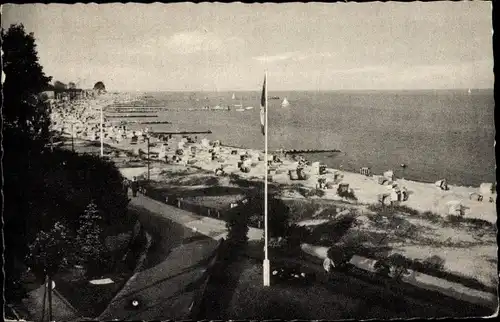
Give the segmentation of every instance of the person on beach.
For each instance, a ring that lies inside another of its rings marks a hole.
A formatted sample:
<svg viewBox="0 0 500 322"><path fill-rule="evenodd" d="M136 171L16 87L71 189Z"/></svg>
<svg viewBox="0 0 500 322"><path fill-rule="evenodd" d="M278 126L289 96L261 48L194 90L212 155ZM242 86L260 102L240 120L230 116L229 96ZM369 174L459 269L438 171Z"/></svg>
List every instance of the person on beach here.
<svg viewBox="0 0 500 322"><path fill-rule="evenodd" d="M323 267L324 269L328 280L330 279L332 272L335 267L335 265L333 261L327 256L323 262Z"/></svg>
<svg viewBox="0 0 500 322"><path fill-rule="evenodd" d="M138 186L137 178L134 176L131 184L132 194L133 192L133 197L136 197L137 196Z"/></svg>

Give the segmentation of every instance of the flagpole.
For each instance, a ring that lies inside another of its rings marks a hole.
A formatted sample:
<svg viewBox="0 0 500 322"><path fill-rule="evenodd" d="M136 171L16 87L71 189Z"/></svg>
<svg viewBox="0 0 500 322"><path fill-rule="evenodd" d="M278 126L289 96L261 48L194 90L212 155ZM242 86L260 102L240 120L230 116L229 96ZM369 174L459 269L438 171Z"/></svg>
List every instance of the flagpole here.
<svg viewBox="0 0 500 322"><path fill-rule="evenodd" d="M103 150L103 109L101 104L100 113L100 141L101 145L100 152L101 157L105 156L104 155Z"/></svg>
<svg viewBox="0 0 500 322"><path fill-rule="evenodd" d="M264 206L265 232L264 230L265 238L265 256L263 264L263 282L264 286L270 286L270 264L268 256L268 102L267 79L267 69L265 75L265 122L264 126L265 142L265 170L264 193Z"/></svg>

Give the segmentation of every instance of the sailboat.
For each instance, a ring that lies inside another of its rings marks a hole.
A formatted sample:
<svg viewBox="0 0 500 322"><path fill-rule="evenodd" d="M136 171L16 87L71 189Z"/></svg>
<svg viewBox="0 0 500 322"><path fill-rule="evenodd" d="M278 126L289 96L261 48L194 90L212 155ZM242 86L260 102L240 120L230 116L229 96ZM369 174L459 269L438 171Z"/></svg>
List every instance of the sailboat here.
<svg viewBox="0 0 500 322"><path fill-rule="evenodd" d="M237 107L236 111L244 111L245 109L244 110L243 105L240 99L240 104L235 104L234 107Z"/></svg>
<svg viewBox="0 0 500 322"><path fill-rule="evenodd" d="M471 93L471 89L469 87L468 91L468 95L472 94Z"/></svg>
<svg viewBox="0 0 500 322"><path fill-rule="evenodd" d="M232 100L235 100L235 94L233 92L232 96Z"/></svg>
<svg viewBox="0 0 500 322"><path fill-rule="evenodd" d="M288 107L290 104L286 97L285 97L281 104L281 107L284 108Z"/></svg>

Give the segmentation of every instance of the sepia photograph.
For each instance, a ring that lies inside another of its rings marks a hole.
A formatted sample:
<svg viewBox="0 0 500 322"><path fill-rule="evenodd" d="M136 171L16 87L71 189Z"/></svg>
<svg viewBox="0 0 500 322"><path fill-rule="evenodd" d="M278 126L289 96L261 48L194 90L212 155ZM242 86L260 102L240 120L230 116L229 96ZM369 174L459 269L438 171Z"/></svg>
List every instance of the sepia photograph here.
<svg viewBox="0 0 500 322"><path fill-rule="evenodd" d="M1 6L2 101L4 288L5 320L47 322L162 320L367 320L493 317L498 314L498 266L492 1L478 1L283 3L209 3L5 4Z"/></svg>

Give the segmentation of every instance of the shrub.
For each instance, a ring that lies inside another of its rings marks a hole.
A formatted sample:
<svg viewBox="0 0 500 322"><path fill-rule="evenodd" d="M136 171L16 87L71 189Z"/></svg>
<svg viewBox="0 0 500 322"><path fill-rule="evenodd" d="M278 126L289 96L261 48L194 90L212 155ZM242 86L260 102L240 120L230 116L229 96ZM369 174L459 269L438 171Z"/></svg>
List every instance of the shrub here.
<svg viewBox="0 0 500 322"><path fill-rule="evenodd" d="M442 218L437 214L430 211L426 211L422 213L422 217L425 219L430 221L434 223L441 221Z"/></svg>
<svg viewBox="0 0 500 322"><path fill-rule="evenodd" d="M346 191L338 190L337 193L340 197L350 200L356 201L358 200L356 196L355 195L353 190L350 189Z"/></svg>
<svg viewBox="0 0 500 322"><path fill-rule="evenodd" d="M249 217L247 211L241 211L243 207L238 207L226 213L226 226L228 230L228 234L225 243L227 247L227 259L234 260L242 250L246 247L248 240L247 234L249 229L248 227Z"/></svg>
<svg viewBox="0 0 500 322"><path fill-rule="evenodd" d="M337 265L343 265L349 262L355 253L353 249L350 249L346 247L338 246L333 246L328 249L327 254L328 258L329 258Z"/></svg>
<svg viewBox="0 0 500 322"><path fill-rule="evenodd" d="M391 265L385 260L378 260L374 265L374 269L377 274L387 277L389 278Z"/></svg>
<svg viewBox="0 0 500 322"><path fill-rule="evenodd" d="M346 217L337 218L330 222L323 224L315 226L312 231L310 237L312 243L332 244L338 242L347 232L352 226L355 222L355 218L352 216L344 216Z"/></svg>
<svg viewBox="0 0 500 322"><path fill-rule="evenodd" d="M391 255L388 259L388 263L393 267L394 267L394 276L392 276L396 279L400 279L401 276L408 273L408 269L411 265L411 261L409 260L404 256L398 253L396 253Z"/></svg>
<svg viewBox="0 0 500 322"><path fill-rule="evenodd" d="M438 270L443 270L444 268L444 266L445 260L439 256L435 255L432 256L427 258L421 263L425 266L423 267L426 267Z"/></svg>
<svg viewBox="0 0 500 322"><path fill-rule="evenodd" d="M462 218L460 216L454 215L448 215L446 218L448 224L452 226L452 227L456 227L460 225L462 221Z"/></svg>
<svg viewBox="0 0 500 322"><path fill-rule="evenodd" d="M485 220L476 218L472 218L462 217L461 220L463 222L471 225L475 227L476 228L491 229L495 229L495 224L492 223Z"/></svg>
<svg viewBox="0 0 500 322"><path fill-rule="evenodd" d="M288 239L279 237L280 238L270 238L268 244L269 247L272 248L282 248L286 246L287 244L287 240Z"/></svg>
<svg viewBox="0 0 500 322"><path fill-rule="evenodd" d="M293 224L289 226L287 239L288 241L288 247L292 249L299 248L301 243L308 240L309 236L309 231L304 227Z"/></svg>
<svg viewBox="0 0 500 322"><path fill-rule="evenodd" d="M325 195L325 191L321 189L312 189L306 192L305 193L305 197L311 197L315 196L322 197Z"/></svg>

